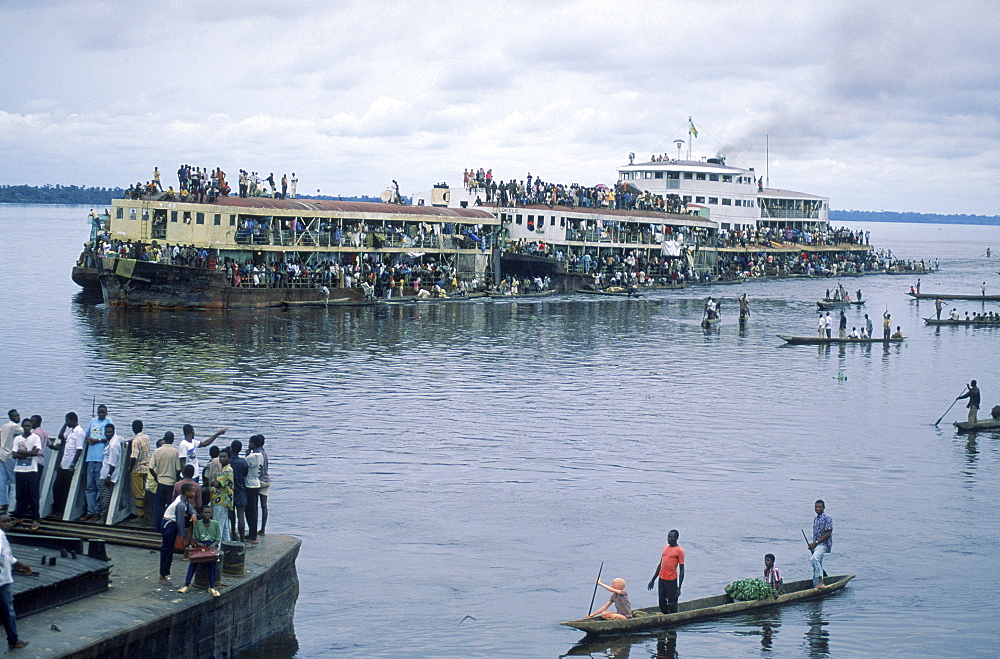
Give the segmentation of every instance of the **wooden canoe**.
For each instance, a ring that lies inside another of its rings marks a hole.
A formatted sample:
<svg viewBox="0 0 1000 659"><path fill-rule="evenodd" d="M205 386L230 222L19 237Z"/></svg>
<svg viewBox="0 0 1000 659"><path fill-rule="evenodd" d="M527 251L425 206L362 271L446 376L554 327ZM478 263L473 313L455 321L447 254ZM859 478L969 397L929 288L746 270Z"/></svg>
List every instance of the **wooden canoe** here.
<svg viewBox="0 0 1000 659"><path fill-rule="evenodd" d="M641 297L641 293L637 291L628 291L624 290L618 291L601 290L591 289L578 289L574 292L579 293L593 295L613 296L622 297Z"/></svg>
<svg viewBox="0 0 1000 659"><path fill-rule="evenodd" d="M937 326L948 325L957 326L1000 327L1000 319L995 320L981 319L975 319L971 318L967 320L962 318L956 320L950 319L923 318L927 325Z"/></svg>
<svg viewBox="0 0 1000 659"><path fill-rule="evenodd" d="M862 344L885 343L900 343L904 341L904 338L889 339L879 338L854 339L848 338L840 339L839 337L823 338L816 336L794 336L776 335L790 345L812 345L835 344Z"/></svg>
<svg viewBox="0 0 1000 659"><path fill-rule="evenodd" d="M821 310L829 310L837 308L848 307L852 305L860 306L865 304L865 301L843 301L821 300L816 303L820 311Z"/></svg>
<svg viewBox="0 0 1000 659"><path fill-rule="evenodd" d="M827 585L822 588L813 588L811 579L785 583L784 593L776 598L747 601L735 601L726 594L702 598L679 603L678 613L662 614L657 606L634 610L633 617L622 620L605 620L598 618L588 618L560 623L580 630L591 636L625 634L669 628L701 620L779 606L811 599L825 597L844 588L856 575L826 577Z"/></svg>
<svg viewBox="0 0 1000 659"><path fill-rule="evenodd" d="M369 306L374 304L375 302L371 300L358 300L347 297L331 299L328 301L321 300L301 301L282 301L282 306L286 308L313 307L332 307L355 306Z"/></svg>
<svg viewBox="0 0 1000 659"><path fill-rule="evenodd" d="M1000 430L1000 419L987 418L989 419L981 419L973 423L967 421L954 423L958 433L966 433L975 432L983 430Z"/></svg>
<svg viewBox="0 0 1000 659"><path fill-rule="evenodd" d="M965 294L939 294L925 293L907 292L908 295L915 299L922 300L932 300L936 299L947 300L989 301L990 302L1000 302L1000 295Z"/></svg>
<svg viewBox="0 0 1000 659"><path fill-rule="evenodd" d="M512 294L507 294L496 292L490 292L487 297L499 299L515 299L526 298L547 297L556 294L556 290L544 290L542 291L535 291L524 293L520 293L516 295Z"/></svg>
<svg viewBox="0 0 1000 659"><path fill-rule="evenodd" d="M717 316L714 318L704 318L701 323L701 327L707 328L711 327L717 324L721 321L721 316Z"/></svg>

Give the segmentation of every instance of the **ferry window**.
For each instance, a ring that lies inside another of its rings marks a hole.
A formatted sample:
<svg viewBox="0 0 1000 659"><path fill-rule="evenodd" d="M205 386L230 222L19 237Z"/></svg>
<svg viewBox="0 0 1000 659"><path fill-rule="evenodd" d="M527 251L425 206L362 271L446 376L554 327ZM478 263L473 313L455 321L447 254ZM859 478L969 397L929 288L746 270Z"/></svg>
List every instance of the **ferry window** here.
<svg viewBox="0 0 1000 659"><path fill-rule="evenodd" d="M522 215L520 214L516 214L515 219L515 223L520 226L523 222L522 221Z"/></svg>
<svg viewBox="0 0 1000 659"><path fill-rule="evenodd" d="M206 215L202 212L197 212L196 217L196 224L203 225L204 223L204 215Z"/></svg>
<svg viewBox="0 0 1000 659"><path fill-rule="evenodd" d="M423 198L419 198L417 204L419 206L423 206L424 204L424 200Z"/></svg>
<svg viewBox="0 0 1000 659"><path fill-rule="evenodd" d="M722 205L728 206L732 205L731 203L731 199L725 198L723 198L722 201Z"/></svg>
<svg viewBox="0 0 1000 659"><path fill-rule="evenodd" d="M675 179L680 179L680 172L667 172L667 178L677 180Z"/></svg>
<svg viewBox="0 0 1000 659"><path fill-rule="evenodd" d="M116 218L119 219L123 219L123 210L125 210L121 207L116 208Z"/></svg>
<svg viewBox="0 0 1000 659"><path fill-rule="evenodd" d="M221 214L214 214L214 225L216 226L220 226L221 224Z"/></svg>
<svg viewBox="0 0 1000 659"><path fill-rule="evenodd" d="M723 175L722 177L722 181L725 182L731 183L732 181L732 176L730 175Z"/></svg>
<svg viewBox="0 0 1000 659"><path fill-rule="evenodd" d="M719 181L719 176L716 174L710 174L709 176L709 180L712 181Z"/></svg>
<svg viewBox="0 0 1000 659"><path fill-rule="evenodd" d="M663 179L663 172L655 172L655 179Z"/></svg>
<svg viewBox="0 0 1000 659"><path fill-rule="evenodd" d="M690 180L693 179L693 173L691 172L684 172L684 179Z"/></svg>
<svg viewBox="0 0 1000 659"><path fill-rule="evenodd" d="M734 199L734 205L738 207L741 206L742 206L742 202L740 199L736 199L735 201Z"/></svg>
<svg viewBox="0 0 1000 659"><path fill-rule="evenodd" d="M545 216L541 215L538 218L538 227L541 228L545 226Z"/></svg>
<svg viewBox="0 0 1000 659"><path fill-rule="evenodd" d="M136 209L134 208L130 208L130 220L135 220L137 216L136 213Z"/></svg>
<svg viewBox="0 0 1000 659"><path fill-rule="evenodd" d="M697 173L696 176L696 180L700 180L702 181L706 180L706 177L704 173Z"/></svg>
<svg viewBox="0 0 1000 659"><path fill-rule="evenodd" d="M229 225L231 226L235 226L236 224L236 215L230 214L229 217Z"/></svg>
<svg viewBox="0 0 1000 659"><path fill-rule="evenodd" d="M718 198L713 197L709 197L708 202L710 204L718 204Z"/></svg>
<svg viewBox="0 0 1000 659"><path fill-rule="evenodd" d="M689 195L684 195L682 198L684 203L691 203L692 199L693 198Z"/></svg>
<svg viewBox="0 0 1000 659"><path fill-rule="evenodd" d="M565 217L561 217L563 218L560 218L560 226L561 228L565 228Z"/></svg>
<svg viewBox="0 0 1000 659"><path fill-rule="evenodd" d="M652 172L646 171L648 172L644 172L644 178L647 179L651 179L652 177Z"/></svg>
<svg viewBox="0 0 1000 659"><path fill-rule="evenodd" d="M147 208L143 208L142 213L142 218L145 222L149 220L149 209Z"/></svg>
<svg viewBox="0 0 1000 659"><path fill-rule="evenodd" d="M705 203L705 197L703 196L700 196L696 197L696 203Z"/></svg>
<svg viewBox="0 0 1000 659"><path fill-rule="evenodd" d="M170 221L173 222L177 222L178 216L178 211L175 210L170 213L171 217Z"/></svg>

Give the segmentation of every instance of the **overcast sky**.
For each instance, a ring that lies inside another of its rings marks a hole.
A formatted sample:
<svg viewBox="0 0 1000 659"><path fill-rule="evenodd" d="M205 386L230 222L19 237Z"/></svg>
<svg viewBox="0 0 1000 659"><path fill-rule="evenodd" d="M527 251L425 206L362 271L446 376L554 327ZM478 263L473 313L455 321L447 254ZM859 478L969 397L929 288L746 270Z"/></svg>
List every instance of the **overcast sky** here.
<svg viewBox="0 0 1000 659"><path fill-rule="evenodd" d="M699 129L694 156L727 155L729 163L765 170L765 135L770 137L770 186L827 195L834 209L1000 214L1000 2L996 0L935 2L797 0L792 2L713 1L447 2L133 2L1 0L0 5L0 184L122 185L149 178L157 165L171 183L180 163L223 168L233 179L238 169L299 175L301 191L348 195L378 194L395 178L406 195L440 182L460 184L463 167L489 167L502 180L532 174L553 182L612 183L629 154L676 153L673 139L686 139L689 114Z"/></svg>

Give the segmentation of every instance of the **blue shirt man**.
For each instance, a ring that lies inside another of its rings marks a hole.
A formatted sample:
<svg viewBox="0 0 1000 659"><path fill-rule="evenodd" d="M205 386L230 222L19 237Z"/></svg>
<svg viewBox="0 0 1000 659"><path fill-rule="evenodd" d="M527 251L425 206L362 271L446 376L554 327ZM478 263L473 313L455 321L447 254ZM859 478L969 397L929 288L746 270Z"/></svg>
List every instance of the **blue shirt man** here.
<svg viewBox="0 0 1000 659"><path fill-rule="evenodd" d="M108 426L115 428L112 420L107 414L107 407L102 404L97 409L97 416L92 419L87 429L86 449L84 458L85 464L86 488L86 512L78 521L92 520L96 521L101 519L100 502L100 476L108 439L105 432Z"/></svg>
<svg viewBox="0 0 1000 659"><path fill-rule="evenodd" d="M816 515L813 521L813 541L808 546L813 553L811 559L813 570L813 588L825 586L823 581L824 573L822 562L824 556L832 550L832 541L833 525L832 518L825 513L825 502L821 499L815 502L814 508Z"/></svg>

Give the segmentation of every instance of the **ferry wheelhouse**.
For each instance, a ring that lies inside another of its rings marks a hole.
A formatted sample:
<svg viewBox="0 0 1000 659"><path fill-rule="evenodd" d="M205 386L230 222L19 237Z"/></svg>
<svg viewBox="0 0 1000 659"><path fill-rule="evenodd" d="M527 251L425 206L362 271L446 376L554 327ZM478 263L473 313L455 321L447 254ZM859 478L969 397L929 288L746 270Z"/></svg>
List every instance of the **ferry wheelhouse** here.
<svg viewBox="0 0 1000 659"><path fill-rule="evenodd" d="M398 294L415 290L414 284L453 286L458 280L485 280L493 274L492 248L499 221L485 209L422 207L386 203L291 199L220 197L205 203L169 201L156 194L157 199L122 199L113 201L110 220L110 241L97 245L98 275L106 303L112 306L215 308L263 307L319 299L323 286L330 292L329 299L360 302L391 286Z"/></svg>

